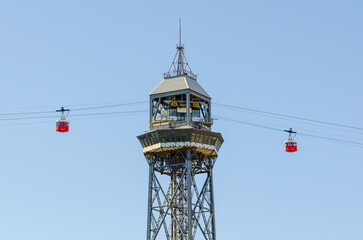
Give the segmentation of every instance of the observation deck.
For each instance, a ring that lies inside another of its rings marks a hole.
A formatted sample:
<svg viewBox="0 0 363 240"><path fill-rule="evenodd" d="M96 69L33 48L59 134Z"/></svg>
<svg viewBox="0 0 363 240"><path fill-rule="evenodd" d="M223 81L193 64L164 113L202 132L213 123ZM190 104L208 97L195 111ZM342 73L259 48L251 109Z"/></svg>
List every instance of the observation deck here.
<svg viewBox="0 0 363 240"><path fill-rule="evenodd" d="M142 145L144 154L146 155L161 152L173 151L177 150L194 149L198 152L204 155L212 157L217 157L219 149L224 141L223 137L220 133L207 131L191 128L189 129L179 129L157 130L141 135L137 137Z"/></svg>

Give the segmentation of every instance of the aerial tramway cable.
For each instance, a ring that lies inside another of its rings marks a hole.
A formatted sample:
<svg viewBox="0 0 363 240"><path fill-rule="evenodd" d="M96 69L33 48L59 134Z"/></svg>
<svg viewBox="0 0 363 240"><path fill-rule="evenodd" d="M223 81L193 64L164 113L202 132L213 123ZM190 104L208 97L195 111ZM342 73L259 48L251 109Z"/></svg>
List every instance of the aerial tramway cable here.
<svg viewBox="0 0 363 240"><path fill-rule="evenodd" d="M221 116L217 115L213 115L219 119L225 120L238 123L262 128L276 131L280 132L284 132L284 130L268 126L262 125L244 121L239 120L231 118ZM299 132L299 135L304 136L322 139L327 140L344 143L348 144L352 144L356 146L363 147L363 143L361 142L352 141L335 138L328 137L316 135L308 134Z"/></svg>
<svg viewBox="0 0 363 240"><path fill-rule="evenodd" d="M41 112L37 111L39 112L23 112L7 113L0 113L0 116L5 116L18 115L22 115L37 114L43 114L48 113L52 113L55 111L39 111Z"/></svg>
<svg viewBox="0 0 363 240"><path fill-rule="evenodd" d="M72 112L75 111L81 111L86 110L99 109L117 107L126 106L140 104L146 103L149 101L136 101L132 102L114 103L107 104L105 103L101 105L99 104L88 104L72 105L68 105L71 106L90 105L97 105L95 106L80 108L71 108ZM54 113L53 109L48 111L34 111L20 112L0 113L0 116L23 115L33 115L50 113Z"/></svg>
<svg viewBox="0 0 363 240"><path fill-rule="evenodd" d="M349 125L323 121L283 114L266 111L219 103L212 103L216 106L224 108L228 108L236 110L277 117L279 118L299 120L308 122L319 127L326 127L328 126L318 125L321 124L344 128L348 128L360 132L352 132L362 134L363 128ZM0 121L14 121L42 119L53 119L57 117L56 115L50 115L42 116L42 114L52 113L55 111L30 111L28 112L20 112L0 113L0 116L17 116L19 117L5 118L0 118ZM73 111L83 111L110 108L123 107L133 105L149 103L147 101L136 101L132 102L128 102L104 104L83 104L73 105L71 106L92 105L88 107L70 109ZM109 112L94 112L82 114L72 114L71 117L86 117L83 119L90 119L91 116L110 117L122 115L134 115L149 112L146 110L135 110L133 111ZM277 131L282 132L283 130L278 128L256 123L256 121L244 121L226 117L214 115L217 117L224 120L231 121L243 124ZM318 135L308 134L299 132L299 135L304 136L317 138L362 146L362 142L352 141ZM19 123L14 125L32 124L34 123ZM35 121L34 124L39 124ZM341 130L341 129L334 128L334 129ZM0 125L1 126L7 126L5 125Z"/></svg>
<svg viewBox="0 0 363 240"><path fill-rule="evenodd" d="M109 115L126 114L141 113L145 113L149 111L145 110L140 110L138 111L131 111L113 112L106 112L94 113L84 114L80 114L70 115L73 117L92 116L103 115ZM9 118L1 119L0 117L0 121L4 121L19 120L23 120L40 119L44 119L48 118L50 119L55 118L58 116L56 115L48 115L50 116L45 116L27 117Z"/></svg>
<svg viewBox="0 0 363 240"><path fill-rule="evenodd" d="M123 117L132 116L137 115L144 114L148 111L139 111L141 112L130 113L132 112L124 114L123 112L115 112L111 114L109 113L103 114L105 113L98 113L90 115L83 114L75 116L72 115L72 121L97 119L104 118ZM0 127L12 126L31 125L50 123L52 123L55 121L51 120L47 120L49 121L33 122L16 123L4 124L0 124ZM53 119L57 117L58 116L51 116L46 118ZM96 117L91 117L94 116Z"/></svg>
<svg viewBox="0 0 363 240"><path fill-rule="evenodd" d="M103 108L107 108L123 106L135 105L136 104L146 103L149 101L139 101L137 102L122 103L114 104L110 104L98 106L90 107L72 109L72 111L78 111L87 110Z"/></svg>
<svg viewBox="0 0 363 240"><path fill-rule="evenodd" d="M244 111L272 116L290 119L300 120L312 123L316 123L334 126L339 127L348 128L356 130L363 131L363 127L351 126L349 125L330 122L311 119L310 118L298 117L290 115L283 114L260 110L255 109L236 106L220 103L214 103L212 104L218 107L228 108L241 111ZM135 101L133 102L111 103L109 104L105 103L99 106L99 104L87 104L69 105L69 106L92 105L97 105L93 106L81 108L72 108L72 112L76 111L80 111L96 109L119 107L134 105L148 103L148 101ZM53 113L54 111L32 111L26 112L0 113L0 116L23 115L36 115L40 114ZM9 118L8 120L29 119L27 118ZM30 119L36 119L34 116ZM38 118L43 118L42 116ZM320 124L316 126L321 126Z"/></svg>
<svg viewBox="0 0 363 240"><path fill-rule="evenodd" d="M283 114L265 111L248 108L230 105L226 104L218 103L212 103L217 106L218 106L231 108L236 110L247 111L252 112L265 114L275 116L293 119L303 120L304 121L318 123L328 125L341 127L353 129L361 131L363 131L363 128L359 127L342 124L330 122L323 121L311 119L309 118L298 117L290 115Z"/></svg>

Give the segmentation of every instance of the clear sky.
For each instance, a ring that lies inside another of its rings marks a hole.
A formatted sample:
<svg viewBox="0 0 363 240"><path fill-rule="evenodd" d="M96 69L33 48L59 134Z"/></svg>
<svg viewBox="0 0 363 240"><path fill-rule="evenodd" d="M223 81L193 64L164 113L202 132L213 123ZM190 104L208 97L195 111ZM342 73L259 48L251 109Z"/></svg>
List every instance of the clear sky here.
<svg viewBox="0 0 363 240"><path fill-rule="evenodd" d="M173 58L178 37L178 18L182 18L185 53L193 72L199 74L198 81L212 97L214 102L355 126L363 127L362 95L363 83L363 2L359 0L329 1L119 1L102 0L72 1L34 1L2 0L0 4L0 113L32 111L52 111L60 107L78 108L94 104L147 101L149 92L162 80L162 73L167 71ZM0 115L0 240L89 240L144 239L146 235L146 220L148 171L137 136L148 130L148 114L114 117L76 117L76 111L69 114L71 132L65 134L55 133L55 119L16 120L4 121L11 116ZM223 133L224 141L214 172L217 239L282 240L359 240L363 238L363 147L297 135L299 151L293 154L284 153L283 142L287 137L286 133L220 120L215 121L213 130ZM229 110L213 105L213 114L284 129L292 127L299 132L359 142L363 142L362 130L327 128L300 122ZM101 110L109 111L148 110L148 103ZM77 114L100 113L98 109Z"/></svg>

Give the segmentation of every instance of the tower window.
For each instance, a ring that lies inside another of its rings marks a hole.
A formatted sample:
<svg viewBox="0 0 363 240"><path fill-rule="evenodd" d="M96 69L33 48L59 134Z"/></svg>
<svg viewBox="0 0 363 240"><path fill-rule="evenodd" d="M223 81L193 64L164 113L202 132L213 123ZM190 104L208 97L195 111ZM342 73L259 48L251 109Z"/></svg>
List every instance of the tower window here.
<svg viewBox="0 0 363 240"><path fill-rule="evenodd" d="M199 108L197 109L193 109L192 112L192 117L200 117L200 112Z"/></svg>
<svg viewBox="0 0 363 240"><path fill-rule="evenodd" d="M175 108L170 108L169 111L169 116L177 116L177 109Z"/></svg>

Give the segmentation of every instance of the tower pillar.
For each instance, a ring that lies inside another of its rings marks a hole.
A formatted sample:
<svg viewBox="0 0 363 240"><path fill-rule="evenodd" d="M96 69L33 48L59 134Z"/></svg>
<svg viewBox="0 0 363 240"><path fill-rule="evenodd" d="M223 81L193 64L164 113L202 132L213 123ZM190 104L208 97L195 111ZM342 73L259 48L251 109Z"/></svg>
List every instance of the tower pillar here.
<svg viewBox="0 0 363 240"><path fill-rule="evenodd" d="M153 179L154 169L154 165L152 161L152 157L150 156L147 161L149 165L149 175L148 194L148 200L147 225L147 239L151 239L151 230L152 212L152 203L153 185Z"/></svg>
<svg viewBox="0 0 363 240"><path fill-rule="evenodd" d="M193 219L192 216L192 192L191 188L192 182L192 162L190 150L187 150L186 153L187 157L186 155L187 176L187 198L188 216L188 239L193 239L192 236Z"/></svg>

